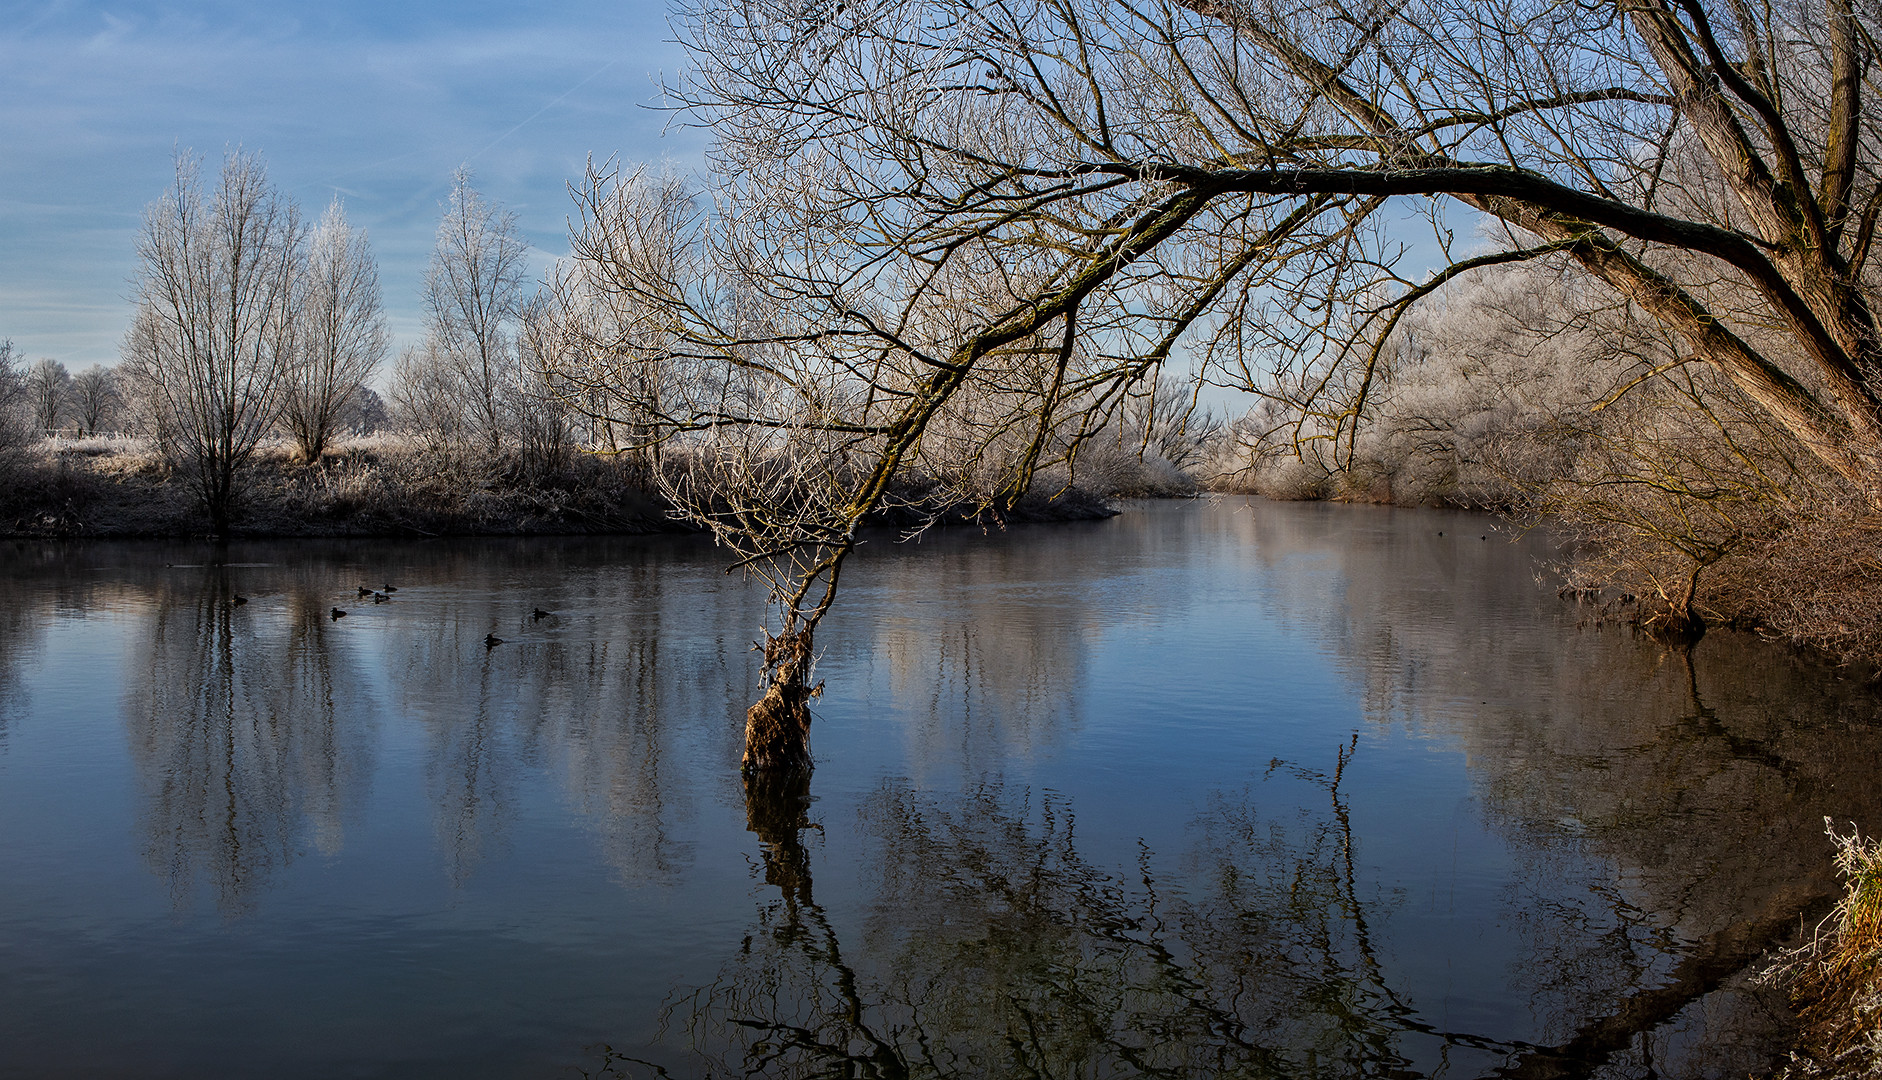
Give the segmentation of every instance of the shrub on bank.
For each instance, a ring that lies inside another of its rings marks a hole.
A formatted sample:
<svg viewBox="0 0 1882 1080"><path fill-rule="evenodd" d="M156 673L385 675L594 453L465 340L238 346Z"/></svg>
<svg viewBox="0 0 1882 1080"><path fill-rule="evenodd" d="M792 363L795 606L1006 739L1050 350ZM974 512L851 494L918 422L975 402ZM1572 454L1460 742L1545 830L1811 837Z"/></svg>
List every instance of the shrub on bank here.
<svg viewBox="0 0 1882 1080"><path fill-rule="evenodd" d="M316 462L302 462L287 441L262 446L244 467L232 532L248 536L499 535L662 532L686 529L657 491L645 463L626 455L569 453L546 465L540 456L511 452L473 456L399 435L380 434L343 438ZM209 526L186 479L150 440L137 438L48 439L0 454L0 535L59 537L123 537L202 535ZM1062 467L1042 471L1030 491L1004 520L1071 520L1107 516L1106 496L1187 494L1195 489L1180 472L1158 462L1102 458L1103 468L1080 469L1077 485ZM871 518L871 523L912 529L932 517L944 524L983 520L976 507L951 504L945 486L906 481L892 504L900 509ZM1093 478L1112 485L1094 492Z"/></svg>
<svg viewBox="0 0 1882 1080"><path fill-rule="evenodd" d="M526 471L512 454L500 454L480 462L433 453L400 437L382 435L343 440L316 462L299 463L287 442L263 446L243 468L242 494L235 508L233 532L246 535L309 536L504 534L665 531L675 527L634 468L610 457L578 456L550 474ZM0 465L0 529L12 535L113 537L191 535L208 530L197 497L170 461L145 440L47 440L11 453Z"/></svg>
<svg viewBox="0 0 1882 1080"><path fill-rule="evenodd" d="M1060 467L1044 470L1034 488L1055 490L1076 486L1085 491L1107 497L1140 498L1166 498L1191 496L1202 490L1197 479L1153 450L1140 453L1133 447L1121 444L1118 440L1101 438L1090 442L1081 448L1070 470Z"/></svg>

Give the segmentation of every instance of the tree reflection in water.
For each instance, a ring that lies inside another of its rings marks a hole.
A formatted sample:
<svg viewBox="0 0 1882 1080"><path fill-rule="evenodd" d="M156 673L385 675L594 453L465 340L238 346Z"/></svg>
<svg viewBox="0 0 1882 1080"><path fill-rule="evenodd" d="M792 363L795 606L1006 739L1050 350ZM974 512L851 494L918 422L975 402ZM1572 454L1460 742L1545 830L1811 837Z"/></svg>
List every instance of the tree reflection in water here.
<svg viewBox="0 0 1882 1080"><path fill-rule="evenodd" d="M225 567L208 567L203 580L155 590L145 663L132 673L127 713L134 759L145 790L145 858L169 883L174 903L185 908L198 884L208 886L225 916L245 913L271 876L294 859L303 835L324 855L339 852L349 809L359 801L371 770L371 705L344 652L334 646L324 598L312 587L287 590L285 627L261 627L236 605Z"/></svg>
<svg viewBox="0 0 1882 1080"><path fill-rule="evenodd" d="M380 757L374 804L420 823L397 838L402 864L526 925L566 898L582 938L570 953L633 986L635 1011L609 1012L615 987L545 976L539 986L579 985L598 1011L564 1023L568 1000L527 988L516 1025L543 1027L541 1062L608 1031L686 1074L873 1075L1576 1075L1741 1076L1761 1058L1700 1057L1740 1027L1713 989L1830 888L1822 816L1873 822L1882 811L1877 701L1739 635L1714 634L1685 654L1574 626L1574 613L1535 598L1526 554L1402 527L1391 514L1308 507L1234 515L1179 508L983 557L937 548L877 573L870 617L830 639L830 663L873 696L826 704L826 770L815 805L796 782L750 793L738 819L736 711L754 681L749 605L685 550L591 543L428 545L399 553L399 601L327 620L335 582L360 581L354 549L291 549L264 573L156 563L99 577L66 560L28 590L26 633L0 619L0 711L8 706L7 657L29 657L57 613L110 614L131 638L125 729L143 799L133 830L175 897L247 914L304 851L340 851ZM1223 639L1213 660L1171 670L1222 681L1228 701L1161 695L1172 685L1120 669L1210 644L1190 624ZM1262 647L1267 627L1317 649L1341 682L1293 684ZM755 842L760 911L723 886L724 845ZM516 861L578 876L569 896L514 889ZM1198 574L1138 573L1157 544L1198 561ZM1291 712L1289 686L1321 700L1350 689L1355 706ZM495 977L463 980L465 1000L512 1001ZM300 919L294 894L243 931ZM671 984L662 1041L641 1027ZM924 608L914 587L937 566L943 577ZM560 614L513 632L533 603ZM1243 582L1225 601L1197 581ZM643 1075L653 1066L615 1058L609 1069ZM375 998L393 1027L407 1004ZM614 918L625 909L658 912L665 922ZM844 776L908 776L855 788ZM355 838L347 857L382 853Z"/></svg>
<svg viewBox="0 0 1882 1080"><path fill-rule="evenodd" d="M517 801L518 773L521 769L514 681L502 666L514 660L478 645L477 621L462 618L414 633L406 646L405 663L399 682L405 701L424 700L433 706L418 717L427 739L425 776L438 842L451 883L462 888L488 853L503 847Z"/></svg>
<svg viewBox="0 0 1882 1080"><path fill-rule="evenodd" d="M19 589L7 587L11 579L0 579L0 753L5 753L9 726L14 719L25 712L27 704L21 677L26 658L35 652L44 620L41 613L18 602Z"/></svg>
<svg viewBox="0 0 1882 1080"><path fill-rule="evenodd" d="M1719 995L1824 892L1796 814L1834 804L1860 813L1876 796L1855 779L1870 772L1874 740L1824 723L1799 701L1722 720L1701 697L1702 668L1672 652L1612 699L1633 705L1584 713L1579 734L1611 749L1595 757L1535 737L1529 754L1500 753L1483 762L1484 810L1518 862L1496 916L1521 942L1507 986L1526 1001L1540 1040L1441 1028L1402 989L1405 967L1382 956L1374 929L1391 920L1401 897L1357 861L1347 790L1358 739L1339 749L1325 771L1278 760L1243 792L1211 796L1193 821L1180 859L1139 844L1135 862L1093 856L1068 799L987 782L952 796L903 780L885 783L862 804L868 901L862 917L826 910L812 891L809 800L801 780L748 791L748 826L761 845L763 880L778 891L716 980L671 1002L666 1027L684 1033L706 1075L917 1077L983 1076L1574 1076L1736 1076L1757 1065L1777 1015L1758 1016L1771 999L1737 992ZM613 1057L603 1075L665 1074L648 1063ZM1758 702L1759 693L1733 685L1733 698ZM1295 800L1302 782L1321 797Z"/></svg>
<svg viewBox="0 0 1882 1080"><path fill-rule="evenodd" d="M0 542L0 562L9 572L0 575L0 755L7 751L9 727L27 713L30 704L23 677L30 663L41 655L50 611L81 608L90 590L73 581L70 574L60 575L59 588L49 595L33 586L38 575L58 574L65 564L60 546L31 541L16 540Z"/></svg>
<svg viewBox="0 0 1882 1080"><path fill-rule="evenodd" d="M671 564L651 561L614 565L583 599L591 610L578 616L570 599L549 598L579 630L562 636L539 625L498 648L484 648L480 639L493 625L503 630L519 605L469 589L451 597L439 615L402 623L388 651L396 672L395 701L425 738L425 781L438 844L453 886L467 885L485 858L504 847L540 769L555 775L559 793L580 816L622 884L675 882L691 860L694 799L706 782L695 771L722 777L720 761L691 751L712 739L736 747L737 732L718 731L697 703L743 698L755 668L735 633L744 631L743 607L698 605L696 595L658 585Z"/></svg>
<svg viewBox="0 0 1882 1080"><path fill-rule="evenodd" d="M1329 774L1276 762L1270 771L1321 786L1326 802L1284 817L1257 810L1258 783L1237 798L1220 797L1199 817L1185 887L1165 887L1155 853L1139 843L1134 866L1109 868L1081 852L1074 810L1061 795L1014 791L991 781L953 798L888 781L866 803L862 818L873 847L871 900L856 939L865 962L850 959L835 920L815 899L805 832L812 829L805 779L769 780L748 789L748 822L762 849L764 879L779 895L761 908L756 926L713 984L681 996L669 1007L669 1025L686 1031L708 1075L903 1077L1004 1076L1395 1076L1411 1067L1399 1044L1410 1033L1499 1060L1527 1048L1422 1025L1387 984L1370 939L1367 920L1393 897L1362 898L1354 879L1350 825L1340 786L1350 744ZM597 1075L666 1074L650 1063L613 1055Z"/></svg>

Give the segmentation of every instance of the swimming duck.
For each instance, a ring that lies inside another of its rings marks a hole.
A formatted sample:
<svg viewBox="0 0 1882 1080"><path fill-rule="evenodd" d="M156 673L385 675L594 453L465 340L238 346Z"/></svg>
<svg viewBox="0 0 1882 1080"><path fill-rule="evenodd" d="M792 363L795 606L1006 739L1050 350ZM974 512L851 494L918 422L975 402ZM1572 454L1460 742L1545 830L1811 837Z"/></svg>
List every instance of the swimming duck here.
<svg viewBox="0 0 1882 1080"><path fill-rule="evenodd" d="M382 592L375 592L371 594L374 604L387 602L390 598Z"/></svg>
<svg viewBox="0 0 1882 1080"><path fill-rule="evenodd" d="M246 604L248 602L247 598L238 594L233 596L232 601L233 605L238 606Z"/></svg>
<svg viewBox="0 0 1882 1080"><path fill-rule="evenodd" d="M389 594L389 593L397 591L397 587L388 583L383 586L382 591Z"/></svg>
<svg viewBox="0 0 1882 1080"><path fill-rule="evenodd" d="M337 620L346 616L347 612L341 609L335 607L331 609L330 616L332 620Z"/></svg>
<svg viewBox="0 0 1882 1080"><path fill-rule="evenodd" d="M553 614L552 612L542 609L539 607L533 610L530 617L533 621L538 621Z"/></svg>
<svg viewBox="0 0 1882 1080"><path fill-rule="evenodd" d="M487 634L483 643L487 649L493 648L497 645L502 644L504 639L499 638L492 634Z"/></svg>
<svg viewBox="0 0 1882 1080"><path fill-rule="evenodd" d="M362 598L372 595L373 591L370 587L362 586L358 586L357 591L358 595Z"/></svg>

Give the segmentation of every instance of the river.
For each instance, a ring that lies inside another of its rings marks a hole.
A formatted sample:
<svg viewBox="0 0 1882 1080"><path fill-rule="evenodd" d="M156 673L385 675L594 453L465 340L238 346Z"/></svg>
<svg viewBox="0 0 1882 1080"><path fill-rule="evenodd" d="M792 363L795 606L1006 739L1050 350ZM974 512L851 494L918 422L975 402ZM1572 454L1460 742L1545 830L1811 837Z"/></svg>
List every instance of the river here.
<svg viewBox="0 0 1882 1080"><path fill-rule="evenodd" d="M1876 827L1882 738L1874 692L1751 637L1716 633L1682 653L1594 621L1548 582L1549 542L1461 512L1235 501L1136 504L1107 522L944 532L863 547L822 630L810 784L748 794L737 776L744 708L756 695L763 594L694 537L335 542L4 542L0 575L0 1077L1137 1076L1740 1076L1783 1048L1784 1012L1740 970L1774 936L1815 917L1834 890L1824 818Z"/></svg>

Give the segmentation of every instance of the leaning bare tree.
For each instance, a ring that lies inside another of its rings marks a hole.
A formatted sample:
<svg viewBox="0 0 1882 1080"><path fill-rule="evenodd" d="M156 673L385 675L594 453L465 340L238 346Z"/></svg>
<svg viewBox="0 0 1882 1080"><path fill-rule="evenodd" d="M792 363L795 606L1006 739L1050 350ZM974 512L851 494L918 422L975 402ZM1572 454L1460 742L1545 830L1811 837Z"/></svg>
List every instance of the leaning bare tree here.
<svg viewBox="0 0 1882 1080"><path fill-rule="evenodd" d="M303 227L295 204L270 185L260 161L252 155L232 151L213 187L204 189L197 157L179 155L172 189L147 209L137 245L136 316L123 347L124 371L149 414L160 444L186 471L217 535L228 533L236 498L238 470L276 421L280 385L295 352L294 286L303 245Z"/></svg>
<svg viewBox="0 0 1882 1080"><path fill-rule="evenodd" d="M352 229L337 196L310 234L296 301L298 319L297 350L282 387L281 420L303 460L316 462L339 430L341 419L387 353L389 337L383 313L377 270L365 233Z"/></svg>
<svg viewBox="0 0 1882 1080"><path fill-rule="evenodd" d="M841 5L757 0L695 9L685 18L697 65L675 93L716 136L711 200L694 214L648 215L647 195L599 177L583 200L570 307L598 322L588 368L615 368L626 414L652 419L653 436L692 451L678 494L748 564L771 566L784 614L771 643L772 687L749 720L747 766L802 763L810 639L863 522L918 467L957 477L994 503L1028 483L1044 457L1071 452L1121 396L1176 355L1198 358L1215 380L1271 394L1330 418L1333 439L1352 438L1402 312L1459 272L1558 257L1680 338L1683 363L1708 364L1835 477L1882 507L1882 360L1868 260L1879 208L1873 0L1830 0L1823 6L1670 0L1565 5L1549 0L1151 0L865 0ZM1422 217L1447 265L1434 277L1412 276L1400 241ZM1502 231L1497 250L1452 255L1452 230L1473 218Z"/></svg>

